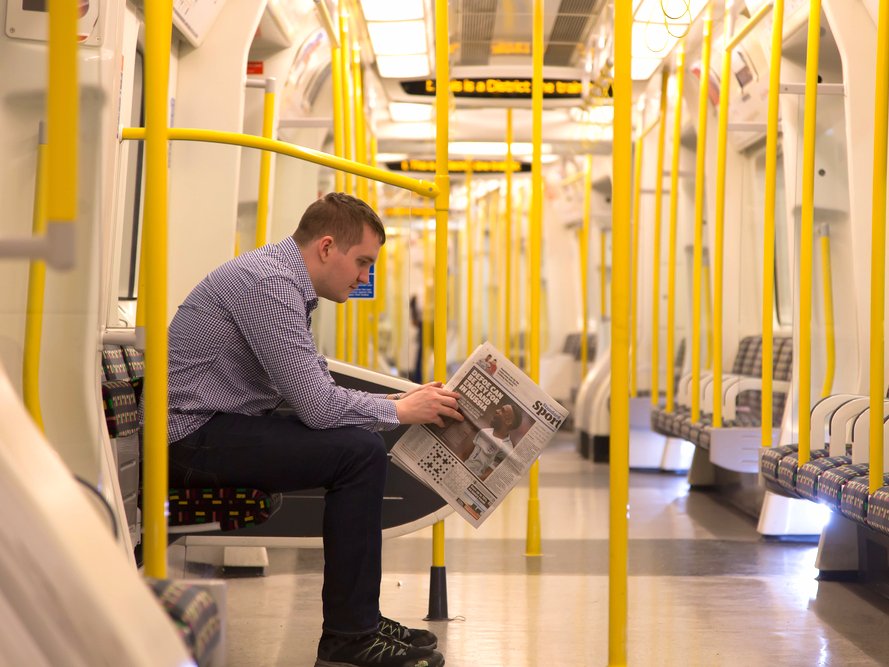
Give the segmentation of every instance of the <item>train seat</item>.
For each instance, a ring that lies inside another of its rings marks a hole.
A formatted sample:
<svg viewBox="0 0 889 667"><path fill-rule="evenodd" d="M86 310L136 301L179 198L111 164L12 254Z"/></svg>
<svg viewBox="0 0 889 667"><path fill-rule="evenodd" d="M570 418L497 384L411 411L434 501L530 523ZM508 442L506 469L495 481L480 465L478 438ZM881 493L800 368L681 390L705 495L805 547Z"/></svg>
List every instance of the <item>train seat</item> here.
<svg viewBox="0 0 889 667"><path fill-rule="evenodd" d="M866 515L866 522L869 527L881 533L889 535L889 486L883 486L871 494Z"/></svg>
<svg viewBox="0 0 889 667"><path fill-rule="evenodd" d="M867 463L854 463L827 470L820 476L816 493L817 501L827 504L831 509L839 510L843 489L848 482L859 477L867 477L869 467Z"/></svg>
<svg viewBox="0 0 889 667"><path fill-rule="evenodd" d="M144 355L136 348L105 345L102 352L102 367L106 379L102 384L102 389L107 427L119 458L119 476L131 534L138 532L133 544L138 543L140 482L139 477L139 431L137 391L140 391L144 373ZM219 488L170 488L168 492L169 510L168 524L171 534L218 530L227 531L260 524L268 520L281 506L281 494L271 494L259 489L249 488L223 487Z"/></svg>
<svg viewBox="0 0 889 667"><path fill-rule="evenodd" d="M203 585L184 581L147 578L147 584L173 622L185 645L199 667L207 667L217 663L216 656L222 649L222 627L219 609L211 593Z"/></svg>

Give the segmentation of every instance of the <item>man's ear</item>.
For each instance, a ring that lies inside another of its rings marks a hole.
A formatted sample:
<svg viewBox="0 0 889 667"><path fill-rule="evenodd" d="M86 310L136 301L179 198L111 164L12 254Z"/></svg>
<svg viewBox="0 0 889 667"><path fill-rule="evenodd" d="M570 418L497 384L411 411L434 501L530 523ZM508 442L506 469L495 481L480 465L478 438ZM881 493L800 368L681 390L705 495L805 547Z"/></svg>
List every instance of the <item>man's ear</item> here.
<svg viewBox="0 0 889 667"><path fill-rule="evenodd" d="M328 259L335 245L333 237L328 235L320 238L317 243L319 258L322 262L326 262Z"/></svg>

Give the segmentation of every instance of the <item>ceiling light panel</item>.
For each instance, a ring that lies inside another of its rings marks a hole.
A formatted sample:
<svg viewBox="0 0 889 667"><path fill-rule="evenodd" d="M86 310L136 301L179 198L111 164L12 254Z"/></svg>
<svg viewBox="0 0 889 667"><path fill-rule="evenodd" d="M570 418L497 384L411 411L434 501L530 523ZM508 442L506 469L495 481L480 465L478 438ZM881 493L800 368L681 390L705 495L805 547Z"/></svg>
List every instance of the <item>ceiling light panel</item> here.
<svg viewBox="0 0 889 667"><path fill-rule="evenodd" d="M361 0L362 10L367 21L393 21L422 20L424 16L423 0Z"/></svg>
<svg viewBox="0 0 889 667"><path fill-rule="evenodd" d="M394 55L424 54L427 52L426 29L425 23L421 20L415 21L375 22L368 22L367 26L374 52L377 56Z"/></svg>
<svg viewBox="0 0 889 667"><path fill-rule="evenodd" d="M389 104L390 119L395 122L412 122L431 121L433 114L433 108L431 104L393 102Z"/></svg>
<svg viewBox="0 0 889 667"><path fill-rule="evenodd" d="M397 55L377 56L376 61L380 76L384 78L421 78L430 76L430 67L428 55L424 53L416 55Z"/></svg>

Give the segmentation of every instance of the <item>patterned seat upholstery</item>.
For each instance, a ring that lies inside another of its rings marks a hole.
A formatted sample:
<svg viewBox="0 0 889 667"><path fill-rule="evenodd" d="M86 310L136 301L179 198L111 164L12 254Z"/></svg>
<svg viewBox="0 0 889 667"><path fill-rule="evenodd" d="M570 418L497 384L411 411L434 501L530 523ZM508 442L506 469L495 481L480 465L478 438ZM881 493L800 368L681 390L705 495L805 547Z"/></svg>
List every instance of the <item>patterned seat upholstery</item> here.
<svg viewBox="0 0 889 667"><path fill-rule="evenodd" d="M848 482L858 477L867 476L869 467L867 463L846 465L824 471L819 478L816 494L817 500L826 504L832 509L839 510L843 488Z"/></svg>
<svg viewBox="0 0 889 667"><path fill-rule="evenodd" d="M133 389L129 381L124 378L102 382L101 388L104 411L109 437L114 438L120 438L134 434L139 430L139 422L138 407Z"/></svg>
<svg viewBox="0 0 889 667"><path fill-rule="evenodd" d="M148 585L174 623L186 646L199 667L210 664L213 650L220 644L222 637L222 626L218 607L213 597L203 586L180 581L147 579Z"/></svg>
<svg viewBox="0 0 889 667"><path fill-rule="evenodd" d="M102 366L105 380L129 380L130 376L123 355L123 351L119 346L113 345L105 345L102 351Z"/></svg>
<svg viewBox="0 0 889 667"><path fill-rule="evenodd" d="M282 494L269 494L257 489L247 488L225 487L221 488L193 488L169 490L169 525L174 526L209 524L218 522L221 530L233 530L263 523L280 508L282 501Z"/></svg>
<svg viewBox="0 0 889 667"><path fill-rule="evenodd" d="M862 524L867 524L867 518L869 511L869 503L870 499L869 486L869 476L863 476L849 481L842 489L840 503L840 510L843 515ZM883 485L889 484L889 474L884 474L882 481Z"/></svg>
<svg viewBox="0 0 889 667"><path fill-rule="evenodd" d="M866 518L867 525L880 532L889 535L889 486L884 486L875 491L870 497Z"/></svg>
<svg viewBox="0 0 889 667"><path fill-rule="evenodd" d="M835 457L825 456L824 457L811 460L799 468L797 472L796 487L796 491L800 497L817 502L818 496L819 481L822 474L828 470L851 464L851 456L839 456Z"/></svg>
<svg viewBox="0 0 889 667"><path fill-rule="evenodd" d="M785 491L789 495L798 496L799 494L797 489L799 464L799 454L797 445L796 451L789 453L780 460L778 464L777 479L778 483ZM818 460L827 457L829 453L827 449L810 450L810 460Z"/></svg>
<svg viewBox="0 0 889 667"><path fill-rule="evenodd" d="M790 444L774 448L764 449L761 454L760 463L760 472L764 481L768 487L780 493L780 485L778 481L778 471L781 460L785 457L796 453L797 449L797 445Z"/></svg>

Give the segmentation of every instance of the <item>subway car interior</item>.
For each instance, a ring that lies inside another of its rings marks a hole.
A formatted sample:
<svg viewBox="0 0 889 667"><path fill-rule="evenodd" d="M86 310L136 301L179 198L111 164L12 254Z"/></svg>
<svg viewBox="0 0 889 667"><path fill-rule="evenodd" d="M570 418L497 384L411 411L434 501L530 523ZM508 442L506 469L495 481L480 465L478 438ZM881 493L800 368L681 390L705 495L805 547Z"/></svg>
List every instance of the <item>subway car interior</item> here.
<svg viewBox="0 0 889 667"><path fill-rule="evenodd" d="M889 398L885 356L887 164L889 125L889 0L27 0L0 0L0 376L0 665L314 666L322 626L324 488L284 494L258 488L173 488L168 480L168 325L186 296L216 266L292 235L305 209L328 192L345 192L370 204L387 232L369 279L343 305L322 299L311 320L311 335L338 385L389 395L452 377L484 342L568 412L562 426L483 525L475 527L440 494L390 459L383 501L381 614L437 634L439 651L451 667L642 665L889 665ZM390 450L407 429L382 433Z"/></svg>

